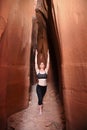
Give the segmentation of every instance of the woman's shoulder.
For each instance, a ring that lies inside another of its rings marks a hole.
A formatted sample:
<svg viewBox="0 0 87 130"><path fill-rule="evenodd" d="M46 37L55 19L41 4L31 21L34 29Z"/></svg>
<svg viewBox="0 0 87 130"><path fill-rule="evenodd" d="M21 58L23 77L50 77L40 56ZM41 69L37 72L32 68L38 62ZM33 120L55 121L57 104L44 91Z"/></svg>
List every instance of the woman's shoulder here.
<svg viewBox="0 0 87 130"><path fill-rule="evenodd" d="M48 69L46 67L45 72L47 75L48 73Z"/></svg>
<svg viewBox="0 0 87 130"><path fill-rule="evenodd" d="M36 74L39 74L40 72L40 70L38 68L36 71Z"/></svg>

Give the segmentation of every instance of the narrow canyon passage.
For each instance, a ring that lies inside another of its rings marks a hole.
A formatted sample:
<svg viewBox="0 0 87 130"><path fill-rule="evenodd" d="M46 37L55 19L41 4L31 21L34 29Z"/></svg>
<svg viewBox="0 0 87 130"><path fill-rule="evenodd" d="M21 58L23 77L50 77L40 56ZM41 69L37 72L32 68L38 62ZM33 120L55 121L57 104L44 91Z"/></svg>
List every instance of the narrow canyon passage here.
<svg viewBox="0 0 87 130"><path fill-rule="evenodd" d="M65 124L66 130L87 130L87 27L87 12L86 14L87 6L87 0L40 0L0 0L0 130L46 130L59 130L63 128ZM33 72L35 51L37 49L38 51L38 64L40 63L40 59L43 55L45 63L46 63L48 48L50 55L50 63L53 73L48 76L53 76L48 82L48 89L46 95L44 99L44 110L42 115L40 117L37 103L37 99L35 83L36 78ZM63 118L65 114L65 119ZM8 119L8 124L6 123Z"/></svg>
<svg viewBox="0 0 87 130"><path fill-rule="evenodd" d="M36 86L36 84L32 86L31 95L31 100L29 102L29 106L28 108L9 117L8 122L8 130L63 130L64 128L63 110L62 107L58 94L57 94L55 89L54 88L53 81L50 79L48 82L48 87L46 95L45 95L43 104L44 104L43 108L43 112L42 115L39 115L39 111L37 103Z"/></svg>

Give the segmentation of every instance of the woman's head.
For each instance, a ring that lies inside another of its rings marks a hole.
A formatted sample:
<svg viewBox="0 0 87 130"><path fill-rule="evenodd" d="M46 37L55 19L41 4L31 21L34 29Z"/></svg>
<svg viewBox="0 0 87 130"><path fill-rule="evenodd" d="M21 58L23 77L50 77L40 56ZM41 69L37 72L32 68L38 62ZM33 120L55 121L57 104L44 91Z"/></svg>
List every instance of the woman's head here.
<svg viewBox="0 0 87 130"><path fill-rule="evenodd" d="M39 66L41 70L42 69L45 69L45 65L44 62L41 62Z"/></svg>

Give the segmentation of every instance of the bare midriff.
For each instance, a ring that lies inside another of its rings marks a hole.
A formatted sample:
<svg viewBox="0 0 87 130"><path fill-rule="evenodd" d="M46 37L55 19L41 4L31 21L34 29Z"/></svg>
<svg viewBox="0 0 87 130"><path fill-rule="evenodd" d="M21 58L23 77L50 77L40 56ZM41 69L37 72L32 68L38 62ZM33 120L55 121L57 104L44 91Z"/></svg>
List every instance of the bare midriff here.
<svg viewBox="0 0 87 130"><path fill-rule="evenodd" d="M38 79L38 85L43 86L47 86L47 79Z"/></svg>

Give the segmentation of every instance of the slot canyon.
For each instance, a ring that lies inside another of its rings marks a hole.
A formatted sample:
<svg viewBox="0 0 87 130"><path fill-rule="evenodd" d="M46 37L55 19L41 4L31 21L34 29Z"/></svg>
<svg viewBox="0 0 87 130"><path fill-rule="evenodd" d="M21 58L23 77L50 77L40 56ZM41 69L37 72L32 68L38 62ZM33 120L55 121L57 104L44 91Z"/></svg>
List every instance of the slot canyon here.
<svg viewBox="0 0 87 130"><path fill-rule="evenodd" d="M87 23L87 15L86 11L87 5L87 1L85 0L37 0L0 0L0 130L62 130L87 130L87 75L87 49L87 31L86 27ZM44 110L42 116L38 115L37 100L35 89L37 81L35 70L35 52L36 48L38 51L38 63L39 65L42 57L46 65L47 53L49 49L50 61L50 66L48 74L48 89L44 101Z"/></svg>

